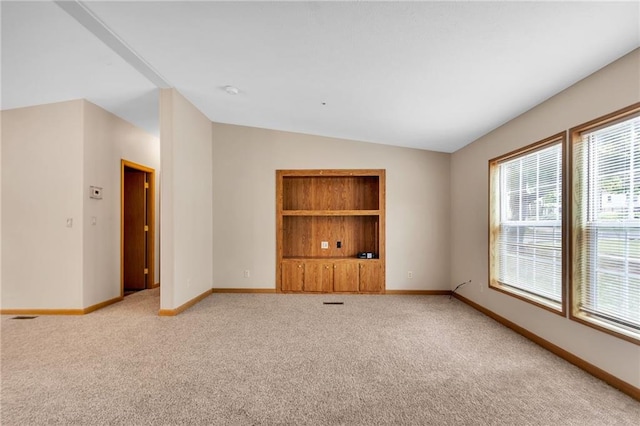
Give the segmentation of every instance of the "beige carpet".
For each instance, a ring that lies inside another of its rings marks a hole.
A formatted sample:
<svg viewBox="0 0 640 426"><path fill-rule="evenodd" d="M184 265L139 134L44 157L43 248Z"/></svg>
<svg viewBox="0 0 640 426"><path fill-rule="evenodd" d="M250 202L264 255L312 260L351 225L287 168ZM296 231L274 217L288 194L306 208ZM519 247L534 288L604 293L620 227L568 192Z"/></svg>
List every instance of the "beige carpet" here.
<svg viewBox="0 0 640 426"><path fill-rule="evenodd" d="M178 317L158 317L158 289L130 295L122 302L82 317L41 316L27 321L1 317L1 422L3 426L52 424L167 425L179 424L210 425L348 425L637 425L640 418L640 403L571 365L456 300L443 296L367 296L247 294L214 294ZM343 301L345 305L323 305L324 301Z"/></svg>

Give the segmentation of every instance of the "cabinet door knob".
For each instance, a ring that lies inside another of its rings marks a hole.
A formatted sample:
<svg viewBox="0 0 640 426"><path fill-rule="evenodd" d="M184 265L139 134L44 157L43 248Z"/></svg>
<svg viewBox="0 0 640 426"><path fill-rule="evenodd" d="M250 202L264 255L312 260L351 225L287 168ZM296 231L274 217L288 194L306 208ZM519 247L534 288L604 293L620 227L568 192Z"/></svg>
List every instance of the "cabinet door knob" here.
<svg viewBox="0 0 640 426"><path fill-rule="evenodd" d="M298 268L301 268L302 265L298 265Z"/></svg>

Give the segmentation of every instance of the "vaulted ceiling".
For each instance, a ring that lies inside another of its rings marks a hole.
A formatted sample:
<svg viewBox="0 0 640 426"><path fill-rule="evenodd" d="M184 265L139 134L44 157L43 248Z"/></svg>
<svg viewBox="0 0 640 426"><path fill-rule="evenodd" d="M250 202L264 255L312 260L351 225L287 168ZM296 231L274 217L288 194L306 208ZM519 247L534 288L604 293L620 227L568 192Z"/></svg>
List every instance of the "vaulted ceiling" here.
<svg viewBox="0 0 640 426"><path fill-rule="evenodd" d="M2 64L2 110L83 97L151 132L158 134L158 87L175 87L213 121L441 151L453 152L640 46L640 2L361 2L157 2L141 1L1 2ZM227 93L225 86L238 88L238 94Z"/></svg>

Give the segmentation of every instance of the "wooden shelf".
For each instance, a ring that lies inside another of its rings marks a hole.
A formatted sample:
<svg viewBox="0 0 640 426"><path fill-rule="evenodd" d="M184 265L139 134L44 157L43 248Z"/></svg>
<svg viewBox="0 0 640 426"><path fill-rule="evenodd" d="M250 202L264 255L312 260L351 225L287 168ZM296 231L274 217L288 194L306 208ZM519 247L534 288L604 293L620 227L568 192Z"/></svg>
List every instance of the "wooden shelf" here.
<svg viewBox="0 0 640 426"><path fill-rule="evenodd" d="M282 213L283 216L380 216L380 210L283 210Z"/></svg>
<svg viewBox="0 0 640 426"><path fill-rule="evenodd" d="M276 170L276 287L278 292L328 292L385 293L385 170L363 169L353 170ZM356 257L359 252L374 252L378 257L371 259L363 259Z"/></svg>
<svg viewBox="0 0 640 426"><path fill-rule="evenodd" d="M363 176L354 174L338 175L319 174L310 176L292 175L282 176L282 211L300 210L319 211L334 210L338 211L361 210L380 210L379 192L380 188L380 177L368 175Z"/></svg>
<svg viewBox="0 0 640 426"><path fill-rule="evenodd" d="M356 257L359 252L368 252L379 253L380 244L378 239L380 222L380 216L361 216L329 215L327 216L285 216L281 218L282 224L281 251L282 257ZM323 241L328 242L328 246L325 250L320 246ZM339 240L341 247L336 247Z"/></svg>
<svg viewBox="0 0 640 426"><path fill-rule="evenodd" d="M283 260L290 261L328 261L332 262L341 261L358 261L367 262L376 261L380 261L380 259L376 258L369 259L354 257L331 256L323 257L307 256L309 257L303 256L293 256L289 257L283 257Z"/></svg>

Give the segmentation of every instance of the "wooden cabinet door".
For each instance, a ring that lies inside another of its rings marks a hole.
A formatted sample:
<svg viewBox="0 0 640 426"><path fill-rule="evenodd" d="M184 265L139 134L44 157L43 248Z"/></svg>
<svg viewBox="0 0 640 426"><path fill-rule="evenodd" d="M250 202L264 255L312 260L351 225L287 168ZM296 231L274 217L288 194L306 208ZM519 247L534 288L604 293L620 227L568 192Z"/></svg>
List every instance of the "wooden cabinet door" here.
<svg viewBox="0 0 640 426"><path fill-rule="evenodd" d="M322 264L315 262L305 262L305 269L304 286L303 288L305 292L322 292Z"/></svg>
<svg viewBox="0 0 640 426"><path fill-rule="evenodd" d="M321 263L322 276L321 280L322 284L322 292L333 292L334 284L334 263Z"/></svg>
<svg viewBox="0 0 640 426"><path fill-rule="evenodd" d="M382 277L381 275L382 271L381 264L377 262L359 262L359 274L360 284L359 291L364 292L374 292L378 293L382 291Z"/></svg>
<svg viewBox="0 0 640 426"><path fill-rule="evenodd" d="M332 263L306 262L304 267L305 271L304 278L304 292L329 292L333 291L333 276L334 272Z"/></svg>
<svg viewBox="0 0 640 426"><path fill-rule="evenodd" d="M334 266L334 292L358 292L359 288L359 282L358 263L354 262L348 262L346 263L336 263Z"/></svg>
<svg viewBox="0 0 640 426"><path fill-rule="evenodd" d="M281 267L281 291L302 291L304 283L305 269L303 262L282 262Z"/></svg>

